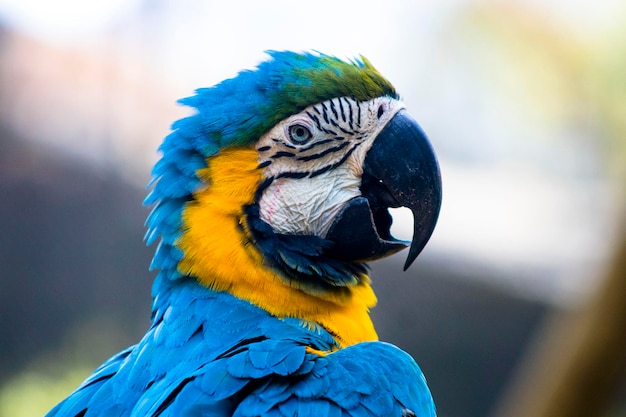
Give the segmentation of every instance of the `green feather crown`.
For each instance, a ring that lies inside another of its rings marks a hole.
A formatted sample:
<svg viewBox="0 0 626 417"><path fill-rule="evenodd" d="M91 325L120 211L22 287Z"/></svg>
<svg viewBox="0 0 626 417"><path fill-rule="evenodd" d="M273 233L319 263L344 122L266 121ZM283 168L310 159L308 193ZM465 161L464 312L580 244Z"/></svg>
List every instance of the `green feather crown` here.
<svg viewBox="0 0 626 417"><path fill-rule="evenodd" d="M300 54L292 52L269 52L272 59L262 63L253 71L243 71L236 77L222 82L213 87L196 90L197 95L180 101L182 103L197 108L201 119L201 128L209 140L219 147L237 145L247 145L254 142L281 120L299 112L310 105L336 97L349 96L361 101L387 95L397 97L394 87L363 57L353 62L346 62L331 56L310 53ZM174 128L183 129L187 124L176 124Z"/></svg>

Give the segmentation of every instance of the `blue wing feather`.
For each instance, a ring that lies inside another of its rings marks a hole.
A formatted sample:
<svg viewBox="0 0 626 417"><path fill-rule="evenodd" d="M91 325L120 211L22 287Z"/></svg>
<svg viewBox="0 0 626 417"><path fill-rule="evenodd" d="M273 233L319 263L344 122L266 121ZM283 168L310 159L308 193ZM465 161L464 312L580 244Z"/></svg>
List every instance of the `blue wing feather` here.
<svg viewBox="0 0 626 417"><path fill-rule="evenodd" d="M275 377L246 397L239 406L235 415L244 417L259 415L309 416L318 415L347 415L356 417L369 416L401 416L404 409L409 409L415 412L417 416L435 416L435 411L431 396L421 372L415 363L406 353L391 345L380 342L369 342L355 345L335 352L324 357L309 357L315 364L314 369L303 378L293 381L288 379Z"/></svg>
<svg viewBox="0 0 626 417"><path fill-rule="evenodd" d="M323 329L313 327L297 319L279 319L256 307L227 293L216 292L201 286L191 279L173 280L162 276L155 281L153 324L140 343L121 352L102 365L71 395L51 411L47 416L177 416L181 415L244 416L401 416L404 408L412 410L419 416L435 416L434 407L422 373L411 357L394 346L380 342L362 343L341 349L330 334ZM307 347L332 353L322 356L307 351Z"/></svg>

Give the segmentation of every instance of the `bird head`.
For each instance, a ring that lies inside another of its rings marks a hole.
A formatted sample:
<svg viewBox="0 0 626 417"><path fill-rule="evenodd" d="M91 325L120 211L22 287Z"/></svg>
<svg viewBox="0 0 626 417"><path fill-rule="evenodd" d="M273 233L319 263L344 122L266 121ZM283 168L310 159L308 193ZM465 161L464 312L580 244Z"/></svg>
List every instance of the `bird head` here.
<svg viewBox="0 0 626 417"><path fill-rule="evenodd" d="M175 123L160 149L163 155L153 170L154 184L146 202L155 206L148 219L147 242L161 238L152 265L169 279L194 276L210 287L227 289L262 271L281 280L284 285L309 294L343 293L367 280L367 262L390 255L408 247L405 269L409 267L429 240L435 226L441 201L441 181L436 157L428 140L416 121L409 115L392 85L363 57L350 62L318 53L270 52L270 59L251 71L245 71L210 88L201 89L181 103L196 108L196 113ZM412 242L397 240L390 233L392 219L387 209L392 207L408 207L414 215L414 230ZM262 289L268 286L254 277L257 286Z"/></svg>

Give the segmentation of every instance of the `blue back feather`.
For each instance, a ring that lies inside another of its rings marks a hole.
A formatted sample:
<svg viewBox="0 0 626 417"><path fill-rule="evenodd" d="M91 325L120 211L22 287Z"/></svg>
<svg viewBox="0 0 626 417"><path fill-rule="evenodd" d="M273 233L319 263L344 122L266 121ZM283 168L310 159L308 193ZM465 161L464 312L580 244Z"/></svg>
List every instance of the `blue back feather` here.
<svg viewBox="0 0 626 417"><path fill-rule="evenodd" d="M249 303L226 293L212 291L187 278L174 281L162 276L155 281L153 324L142 340L136 345L116 355L100 367L69 397L50 412L47 417L66 416L178 416L182 415L247 416L400 416L404 407L414 410L418 416L435 416L434 406L421 372L411 357L394 346L380 342L367 342L340 349L331 334L320 328L313 329L296 319L280 319ZM323 357L309 351L307 347L330 353Z"/></svg>

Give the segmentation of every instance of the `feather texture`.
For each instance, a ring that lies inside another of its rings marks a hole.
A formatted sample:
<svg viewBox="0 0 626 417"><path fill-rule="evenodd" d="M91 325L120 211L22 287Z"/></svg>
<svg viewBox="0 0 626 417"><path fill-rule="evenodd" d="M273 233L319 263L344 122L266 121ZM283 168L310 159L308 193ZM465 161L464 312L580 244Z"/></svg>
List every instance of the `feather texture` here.
<svg viewBox="0 0 626 417"><path fill-rule="evenodd" d="M377 302L364 263L334 260L323 255L331 243L321 235L276 231L259 215L259 196L274 174L265 177L254 143L280 121L316 103L339 97L351 98L328 103L335 118L355 127L363 121L359 102L381 97L398 98L394 89L364 57L349 63L323 54L270 52L271 60L210 88L201 89L181 103L194 107L198 112L173 124L173 130L159 147L164 157L154 166L152 188L144 202L154 207L147 220L146 243L159 242L150 268L159 270L153 285L152 324L141 341L109 359L66 399L49 412L48 417L138 416L355 416L435 416L434 405L420 369L410 356L390 344L379 342L368 311ZM337 159L306 174L320 179L363 150L359 145L331 145L329 140L320 142L328 148L305 147L300 161L315 165L315 160L331 155ZM318 114L328 123L333 120L324 109ZM296 171L285 175L297 180L303 174ZM362 131L353 140L364 142ZM285 151L277 151L275 158L285 157Z"/></svg>
<svg viewBox="0 0 626 417"><path fill-rule="evenodd" d="M270 60L260 64L255 71L247 70L212 87L197 89L196 95L180 100L180 103L195 108L198 113L175 122L172 126L172 130L159 149L164 154L153 170L152 190L145 200L145 204L154 206L152 215L148 220L147 240L151 243L160 237L162 246L152 262L152 267L173 280L182 276L167 256L176 252L171 250L179 236L182 220L180 214L184 205L193 198L193 193L204 185L198 176L198 170L206 166L206 158L216 155L222 149L233 147L249 147L279 121L313 104L336 97L348 96L361 101L382 96L397 97L397 93L391 84L364 58L348 62L323 54L270 51Z"/></svg>
<svg viewBox="0 0 626 417"><path fill-rule="evenodd" d="M226 293L213 291L188 278L172 281L163 277L154 282L160 295L155 301L154 324L138 344L116 355L99 368L69 397L49 413L47 417L64 416L178 416L183 415L242 416L318 416L322 415L355 416L401 416L403 408L411 409L419 416L435 416L432 401L421 372L410 356L389 344L378 342L367 342L340 349L332 335L318 327L314 329L297 319L280 319L249 303ZM319 356L313 350L330 352Z"/></svg>

